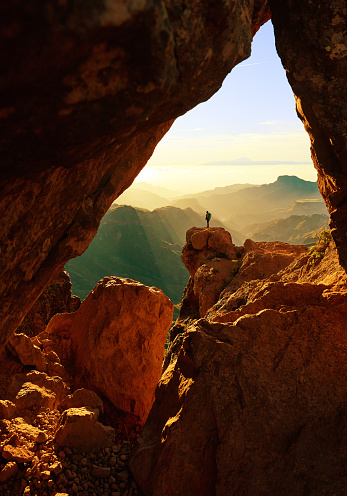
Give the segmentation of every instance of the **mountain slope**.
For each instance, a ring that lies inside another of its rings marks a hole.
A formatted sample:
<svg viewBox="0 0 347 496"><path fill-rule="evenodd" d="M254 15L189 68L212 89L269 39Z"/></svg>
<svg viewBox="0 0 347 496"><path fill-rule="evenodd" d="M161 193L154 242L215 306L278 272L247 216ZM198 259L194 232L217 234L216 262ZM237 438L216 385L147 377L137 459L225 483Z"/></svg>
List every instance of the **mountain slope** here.
<svg viewBox="0 0 347 496"><path fill-rule="evenodd" d="M87 250L80 257L70 260L65 266L70 275L73 286L73 292L82 298L86 296L102 277L113 275L132 278L150 286L155 286L164 291L175 304L181 300L182 293L188 279L189 275L181 260L181 252L185 241L186 231L193 225L204 227L205 222L203 217L190 209L183 210L170 206L151 211L138 209L130 206L114 206L107 213L102 220L97 234ZM236 236L235 243L241 244L242 240ZM213 226L222 225L215 220Z"/></svg>
<svg viewBox="0 0 347 496"><path fill-rule="evenodd" d="M316 242L314 235L320 232L328 227L329 217L325 215L314 214L309 216L303 215L304 216L293 215L285 219L277 219L267 223L250 226L246 232L247 237L248 237L255 241L280 241L292 244L303 244L310 245Z"/></svg>
<svg viewBox="0 0 347 496"><path fill-rule="evenodd" d="M280 208L285 208L292 204L295 200L302 199L320 198L320 194L316 183L303 180L295 176L280 176L274 183L266 184L259 186L238 191L232 195L230 195L230 199L228 203L235 213L241 212L244 213L250 213L270 210ZM216 198L215 200L221 200L221 198ZM228 200L225 196L223 200ZM214 201L213 197L209 199Z"/></svg>
<svg viewBox="0 0 347 496"><path fill-rule="evenodd" d="M114 205L129 205L138 208L145 208L151 210L162 207L166 206L171 203L167 198L159 195L158 194L148 190L143 187L137 187L136 185L129 188L118 197Z"/></svg>
<svg viewBox="0 0 347 496"><path fill-rule="evenodd" d="M298 200L304 200L309 202L315 200L310 206L310 214L316 213L320 214L326 211L316 183L300 179L295 176L280 176L275 182L252 188L243 189L231 195L220 195L209 198L209 206L212 212L215 211L216 215L224 219L236 222L241 228L250 223L269 221L279 217L286 217L295 212L289 212Z"/></svg>
<svg viewBox="0 0 347 496"><path fill-rule="evenodd" d="M181 260L181 252L185 241L186 231L193 226L204 226L205 222L202 216L190 209L183 210L170 206L151 211L139 209L129 206L115 206L110 209L102 220L97 234L87 250L80 257L70 260L65 266L70 275L73 286L73 292L82 298L86 296L102 277L113 275L130 278L160 289L175 303L179 302L188 279L189 275ZM242 240L235 235L235 244L241 244ZM213 226L222 225L215 220Z"/></svg>

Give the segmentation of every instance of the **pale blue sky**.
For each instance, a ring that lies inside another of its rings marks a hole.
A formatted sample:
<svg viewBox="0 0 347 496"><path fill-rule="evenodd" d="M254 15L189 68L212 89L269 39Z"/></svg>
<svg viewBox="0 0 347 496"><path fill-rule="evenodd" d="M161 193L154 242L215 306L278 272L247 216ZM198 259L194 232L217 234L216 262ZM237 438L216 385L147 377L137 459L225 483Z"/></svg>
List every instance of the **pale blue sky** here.
<svg viewBox="0 0 347 496"><path fill-rule="evenodd" d="M147 165L135 181L146 181L155 184L191 192L239 182L262 183L275 181L278 175L295 175L308 180L316 180L316 174L310 158L309 139L301 123L296 114L294 97L275 49L272 24L268 22L258 32L253 41L251 57L235 67L225 80L221 89L208 101L201 104L176 120L171 129L159 144ZM220 166L219 164L234 161L242 157L247 157L254 161L265 161L278 162L278 166L234 164ZM292 161L298 164L279 164L284 161ZM184 176L186 185L181 183ZM218 167L205 164L218 164Z"/></svg>

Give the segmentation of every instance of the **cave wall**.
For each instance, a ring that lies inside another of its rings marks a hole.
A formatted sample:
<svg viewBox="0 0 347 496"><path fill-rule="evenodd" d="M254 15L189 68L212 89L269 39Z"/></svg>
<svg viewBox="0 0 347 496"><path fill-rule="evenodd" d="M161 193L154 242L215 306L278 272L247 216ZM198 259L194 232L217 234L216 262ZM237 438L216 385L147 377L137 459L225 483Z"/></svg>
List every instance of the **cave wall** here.
<svg viewBox="0 0 347 496"><path fill-rule="evenodd" d="M0 56L0 173L1 177L0 230L0 349L15 329L47 284L55 278L67 260L82 253L95 235L101 218L118 195L129 186L150 157L157 143L168 130L174 119L214 95L233 66L249 56L252 36L270 16L266 0L193 0L188 3L180 0L148 0L129 2L122 0L41 0L34 2L17 1L0 4L0 38L2 45ZM278 50L297 99L298 111L311 138L313 159L319 175L319 186L331 214L331 224L342 262L347 265L347 244L345 227L347 186L344 177L346 158L346 48L345 37L346 8L343 0L329 1L270 0Z"/></svg>
<svg viewBox="0 0 347 496"><path fill-rule="evenodd" d="M168 130L175 118L214 94L234 65L250 55L252 35L270 16L266 1L192 0L189 4L179 0L154 0L129 2L122 0L94 0L87 2L75 0L42 0L35 2L17 0L0 4L0 37L2 48L0 55L0 168L1 180L0 229L0 298L1 304L0 349L48 283L54 279L68 260L82 253L88 246L96 232L101 218L118 195L129 186L150 157L157 143Z"/></svg>
<svg viewBox="0 0 347 496"><path fill-rule="evenodd" d="M318 0L314 2L307 0L269 0L275 33L277 51L280 57L296 99L297 116L302 120L311 140L311 156L318 175L318 186L326 204L331 217L330 226L339 252L340 260L346 270L347 264L347 232L345 227L347 218L347 60L347 6L345 0Z"/></svg>

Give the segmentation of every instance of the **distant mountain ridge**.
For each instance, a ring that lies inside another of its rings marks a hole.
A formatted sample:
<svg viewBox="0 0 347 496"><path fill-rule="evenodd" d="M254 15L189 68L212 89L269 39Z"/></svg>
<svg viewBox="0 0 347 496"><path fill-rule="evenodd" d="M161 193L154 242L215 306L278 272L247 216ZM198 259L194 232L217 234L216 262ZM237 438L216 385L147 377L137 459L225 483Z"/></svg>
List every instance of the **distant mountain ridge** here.
<svg viewBox="0 0 347 496"><path fill-rule="evenodd" d="M116 204L127 204L141 208L155 209L170 205L183 209L190 208L202 215L207 210L211 211L214 218L221 220L227 227L232 226L234 230L241 231L250 224L268 222L277 218L284 218L294 215L326 214L327 210L318 189L316 182L306 181L295 176L279 176L275 182L261 185L241 184L230 185L209 190L194 194L184 195L174 198L165 198L155 193L155 188L151 187L151 191L146 191L146 184L142 182L141 189L134 185L122 194L117 200Z"/></svg>
<svg viewBox="0 0 347 496"><path fill-rule="evenodd" d="M174 303L180 302L183 290L190 276L181 260L182 247L185 243L186 231L193 226L205 227L204 217L189 209L184 210L170 206L165 207L151 211L127 206L113 206L106 214L102 220L97 234L87 250L80 257L70 260L65 266L70 275L73 286L73 292L84 299L98 281L105 276L115 275L137 280L149 286L154 286L164 291ZM243 240L243 234L239 240L236 234L234 238L240 245ZM215 220L213 225L223 227L221 223Z"/></svg>
<svg viewBox="0 0 347 496"><path fill-rule="evenodd" d="M74 292L83 299L103 276L116 275L137 280L147 285L161 288L176 304L180 301L183 289L188 279L188 274L180 258L185 239L186 231L193 226L205 227L204 215L207 209L212 212L211 227L223 227L231 233L234 244L239 247L248 236L256 241L283 241L294 244L312 243L314 234L324 229L328 223L328 217L316 183L302 180L294 176L280 176L274 183L259 185L234 185L223 187L193 195L185 196L173 201L155 194L155 187L148 192L144 183L139 190L135 185L118 198L117 203L127 198L130 202L139 203L144 199L142 206L148 206L148 201L162 206L152 209L114 204L102 220L97 235L86 252L80 257L69 261L66 267L71 276ZM221 222L218 217L227 219Z"/></svg>
<svg viewBox="0 0 347 496"><path fill-rule="evenodd" d="M298 244L313 245L317 240L315 237L316 234L328 228L329 221L329 217L325 215L314 214L309 216L307 215L300 216L294 215L284 219L278 219L262 224L257 224L253 226L249 226L246 236L250 238L254 241L280 241L292 244Z"/></svg>
<svg viewBox="0 0 347 496"><path fill-rule="evenodd" d="M243 157L228 161L218 161L206 163L202 165L280 165L307 164L311 164L311 162L304 162L290 161L276 160L278 161L270 160L253 160L247 157Z"/></svg>

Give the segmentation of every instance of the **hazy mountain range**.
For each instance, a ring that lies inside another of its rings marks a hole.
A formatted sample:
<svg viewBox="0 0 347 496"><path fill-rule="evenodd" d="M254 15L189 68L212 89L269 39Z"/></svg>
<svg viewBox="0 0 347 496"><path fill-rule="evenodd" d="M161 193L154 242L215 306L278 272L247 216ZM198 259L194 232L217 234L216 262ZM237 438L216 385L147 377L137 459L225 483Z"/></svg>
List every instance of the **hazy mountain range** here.
<svg viewBox="0 0 347 496"><path fill-rule="evenodd" d="M274 183L257 186L246 184L228 186L187 196L175 197L176 192L159 188L161 195L155 194L156 188L144 183L131 187L117 199L117 203L132 203L132 205L120 205L114 204L101 221L99 231L89 247L83 255L69 261L66 267L71 277L74 293L83 299L102 277L113 275L132 278L150 286L155 286L163 290L175 304L179 303L189 275L181 260L181 253L185 240L186 231L192 226L205 227L204 213L207 209L212 212L211 227L223 226L231 233L234 243L239 247L248 236L256 241L270 241L277 240L297 244L314 244L314 235L328 226L328 218L325 206L319 194L316 183L302 180L294 176L281 176ZM218 217L225 219L222 223ZM153 209L154 204L160 206ZM147 209L138 207L145 205Z"/></svg>
<svg viewBox="0 0 347 496"><path fill-rule="evenodd" d="M281 176L273 183L260 185L242 184L237 184L199 193L173 197L171 192L170 197L164 197L146 189L143 185L139 187L136 183L117 199L117 204L127 204L137 207L151 209L160 208L167 205L171 205L182 209L191 208L202 216L207 209L212 213L212 219L218 219L235 230L242 232L250 224L267 222L280 218L284 218L295 215L327 214L326 208L317 186L316 182L305 181L295 176Z"/></svg>
<svg viewBox="0 0 347 496"><path fill-rule="evenodd" d="M314 214L312 215L301 215L303 216L293 215L284 219L278 219L262 224L255 224L252 229L250 225L247 232L247 237L255 241L281 241L293 244L304 244L309 246L314 244L317 240L314 235L327 228L329 217L326 215Z"/></svg>

